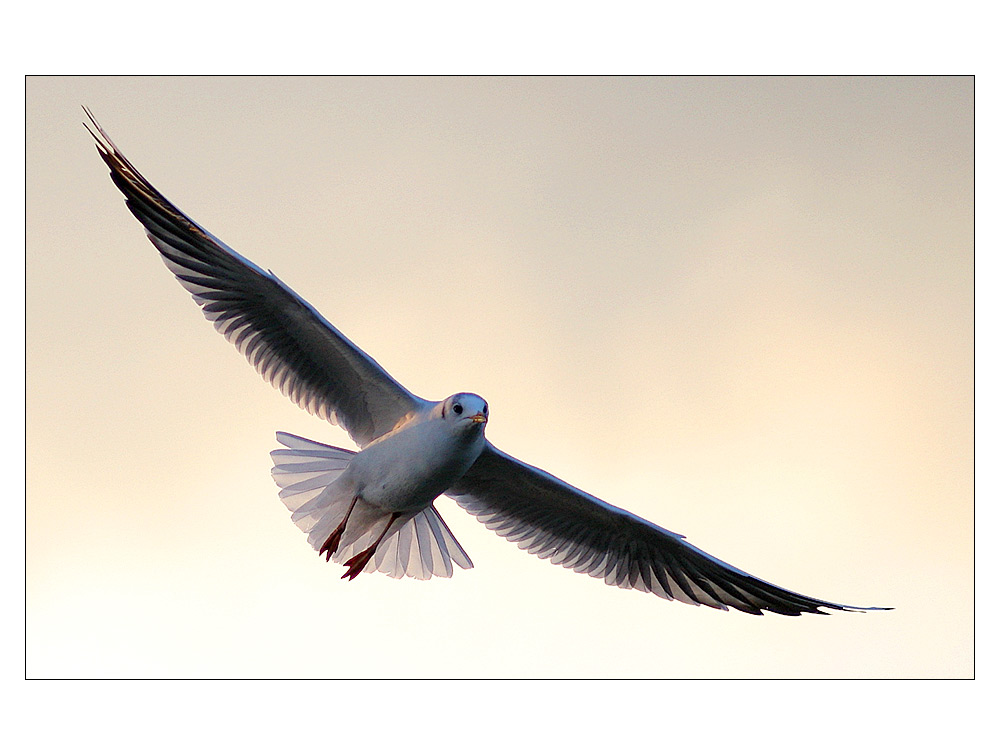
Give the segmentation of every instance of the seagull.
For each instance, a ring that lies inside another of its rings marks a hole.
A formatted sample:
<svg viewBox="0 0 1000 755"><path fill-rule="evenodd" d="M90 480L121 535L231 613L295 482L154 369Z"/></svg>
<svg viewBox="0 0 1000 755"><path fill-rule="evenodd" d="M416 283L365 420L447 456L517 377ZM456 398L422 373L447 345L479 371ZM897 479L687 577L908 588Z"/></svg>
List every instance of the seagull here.
<svg viewBox="0 0 1000 755"><path fill-rule="evenodd" d="M682 536L614 506L500 450L484 437L490 414L487 402L476 393L457 393L441 401L429 401L412 394L274 274L243 257L172 204L123 155L86 106L89 130L114 182L168 268L217 329L263 377L299 407L346 430L360 450L350 451L279 431L276 438L282 447L272 452L272 474L291 517L321 557L346 567L344 579L377 570L394 578L452 577L455 566L470 569L473 564L433 503L444 494L494 532L540 558L620 588L648 592L665 599L759 615L765 611L782 615L891 609L842 605L810 597L768 583L695 547Z"/></svg>

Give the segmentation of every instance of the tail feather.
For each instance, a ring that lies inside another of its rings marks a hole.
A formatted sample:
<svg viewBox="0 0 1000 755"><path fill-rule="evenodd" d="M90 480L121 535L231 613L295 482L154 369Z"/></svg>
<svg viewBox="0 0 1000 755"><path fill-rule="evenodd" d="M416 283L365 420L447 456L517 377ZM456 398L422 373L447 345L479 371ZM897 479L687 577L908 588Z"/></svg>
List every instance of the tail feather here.
<svg viewBox="0 0 1000 755"><path fill-rule="evenodd" d="M293 520L297 522L333 504L331 487L347 467L355 452L315 442L287 433L279 432L276 439L287 447L270 452L273 463L272 476L279 488L279 498L293 514ZM309 531L306 527L300 524L304 530Z"/></svg>
<svg viewBox="0 0 1000 755"><path fill-rule="evenodd" d="M271 453L283 454L289 451L305 451L307 455L319 458L339 458L346 453L348 459L356 453L355 452L324 444L285 432L279 431L276 435L277 440L284 445L287 449L279 449Z"/></svg>
<svg viewBox="0 0 1000 755"><path fill-rule="evenodd" d="M272 451L272 476L280 489L279 496L288 509L295 524L308 535L308 542L318 551L346 515L354 499L351 491L336 484L356 453L279 431L276 439L286 447ZM472 562L434 507L432 506L415 513L399 517L383 539L364 572L380 571L394 578L405 576L426 580L432 576L449 577L453 575L453 563L464 569L472 568ZM355 506L332 561L342 564L371 544L388 523L390 514L365 503L362 498Z"/></svg>
<svg viewBox="0 0 1000 755"><path fill-rule="evenodd" d="M425 580L433 576L450 577L454 574L453 563L464 569L473 568L472 561L447 526L433 505L418 512L400 525L396 531L383 540L365 571L379 570L395 578L407 576Z"/></svg>

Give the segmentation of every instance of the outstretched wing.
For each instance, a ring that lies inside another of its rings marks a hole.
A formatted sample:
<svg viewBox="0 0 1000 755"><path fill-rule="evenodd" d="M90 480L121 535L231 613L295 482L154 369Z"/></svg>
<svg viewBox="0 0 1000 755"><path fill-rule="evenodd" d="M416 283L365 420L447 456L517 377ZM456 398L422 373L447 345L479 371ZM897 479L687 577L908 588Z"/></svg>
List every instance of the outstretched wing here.
<svg viewBox="0 0 1000 755"><path fill-rule="evenodd" d="M850 611L885 610L841 605L794 593L757 578L718 559L689 544L681 535L673 533L571 486L548 473L521 462L489 444L476 462L446 494L497 534L517 544L521 548L555 564L605 580L606 584L653 593L661 597L725 610L729 607L758 615L765 611L787 615L824 612L821 608Z"/></svg>
<svg viewBox="0 0 1000 755"><path fill-rule="evenodd" d="M344 428L361 447L393 428L408 413L424 409L431 404L411 394L276 276L251 263L193 221L156 190L120 152L88 110L84 108L96 131L91 130L101 156L110 169L112 180L125 196L127 207L141 223L166 264L221 334L233 343L262 376L301 408Z"/></svg>

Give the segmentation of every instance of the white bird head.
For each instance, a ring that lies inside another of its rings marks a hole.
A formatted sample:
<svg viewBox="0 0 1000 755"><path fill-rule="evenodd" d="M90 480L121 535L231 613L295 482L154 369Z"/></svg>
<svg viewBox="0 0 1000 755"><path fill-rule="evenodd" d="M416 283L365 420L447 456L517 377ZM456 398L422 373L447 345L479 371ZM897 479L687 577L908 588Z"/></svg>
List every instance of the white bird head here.
<svg viewBox="0 0 1000 755"><path fill-rule="evenodd" d="M488 403L481 397L472 393L459 393L453 395L441 402L440 406L440 415L445 421L465 430L483 432L488 421Z"/></svg>

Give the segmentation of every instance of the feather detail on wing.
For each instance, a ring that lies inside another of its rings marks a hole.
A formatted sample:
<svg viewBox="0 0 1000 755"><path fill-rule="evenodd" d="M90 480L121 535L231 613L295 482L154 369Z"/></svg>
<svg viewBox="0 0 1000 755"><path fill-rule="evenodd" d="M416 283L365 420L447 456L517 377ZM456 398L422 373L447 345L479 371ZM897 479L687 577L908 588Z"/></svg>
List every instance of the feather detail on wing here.
<svg viewBox="0 0 1000 755"><path fill-rule="evenodd" d="M214 325L266 380L299 406L320 417L344 427L361 447L393 428L403 416L430 404L412 395L277 277L246 259L194 222L157 191L121 153L86 108L96 132L92 130L100 155L110 169L113 181L124 195L130 212L140 221L168 267Z"/></svg>
<svg viewBox="0 0 1000 755"><path fill-rule="evenodd" d="M586 493L537 468L531 467L488 444L472 468L446 493L495 533L517 544L521 548L555 564L604 580L609 585L650 592L663 598L725 610L729 607L755 615L767 611L780 614L825 613L822 609L851 611L882 610L841 605L794 593L757 578L698 549L678 535Z"/></svg>

